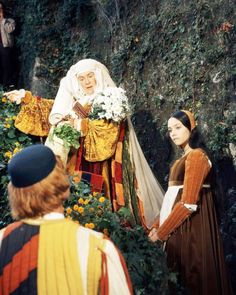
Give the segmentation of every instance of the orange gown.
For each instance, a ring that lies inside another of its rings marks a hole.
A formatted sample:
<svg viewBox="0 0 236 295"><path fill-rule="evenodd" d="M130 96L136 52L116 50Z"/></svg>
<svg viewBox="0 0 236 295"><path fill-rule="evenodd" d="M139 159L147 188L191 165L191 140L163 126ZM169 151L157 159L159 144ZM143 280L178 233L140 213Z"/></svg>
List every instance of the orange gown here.
<svg viewBox="0 0 236 295"><path fill-rule="evenodd" d="M195 149L188 154L175 162L170 171L169 186L180 185L184 186L179 190L170 214L158 228L158 235L161 240L165 240L168 266L172 271L176 271L179 275L179 283L186 288L187 294L199 294L203 295L208 294L231 294L231 290L225 263L222 243L218 226L213 197L209 183L211 165L205 153L200 149ZM186 208L185 204L197 205L196 211L192 212Z"/></svg>

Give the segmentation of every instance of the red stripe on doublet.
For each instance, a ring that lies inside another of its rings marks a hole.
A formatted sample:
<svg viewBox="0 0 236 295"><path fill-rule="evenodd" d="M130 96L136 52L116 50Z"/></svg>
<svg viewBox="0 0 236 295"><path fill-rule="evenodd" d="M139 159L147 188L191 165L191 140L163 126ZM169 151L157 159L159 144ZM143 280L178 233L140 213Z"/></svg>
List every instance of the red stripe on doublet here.
<svg viewBox="0 0 236 295"><path fill-rule="evenodd" d="M12 232L17 228L22 225L22 222L20 221L16 222L15 222L7 226L4 232L3 237L4 238L5 238Z"/></svg>
<svg viewBox="0 0 236 295"><path fill-rule="evenodd" d="M100 282L100 291L101 295L108 295L109 293L109 284L108 275L107 262L107 258L105 254L105 253L102 252L102 274Z"/></svg>
<svg viewBox="0 0 236 295"><path fill-rule="evenodd" d="M31 271L37 268L38 252L38 247L39 235L36 235L27 243L24 246L20 251L15 254L12 260L9 264L4 267L3 274L0 278L0 287L2 284L3 294L8 294L16 290L20 286L21 282L25 281ZM1 289L0 292L1 295Z"/></svg>

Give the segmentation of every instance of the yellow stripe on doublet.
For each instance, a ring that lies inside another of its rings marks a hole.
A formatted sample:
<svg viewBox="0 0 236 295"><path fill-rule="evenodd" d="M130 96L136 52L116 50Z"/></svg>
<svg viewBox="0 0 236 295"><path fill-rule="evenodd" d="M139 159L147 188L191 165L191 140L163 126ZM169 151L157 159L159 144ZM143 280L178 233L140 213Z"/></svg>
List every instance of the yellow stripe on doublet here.
<svg viewBox="0 0 236 295"><path fill-rule="evenodd" d="M88 265L88 269L90 270L88 273L87 282L88 294L93 295L98 295L99 283L102 273L101 268L102 270L102 253L104 250L105 244L105 240L98 238L91 234L89 240L89 248Z"/></svg>
<svg viewBox="0 0 236 295"><path fill-rule="evenodd" d="M50 222L50 221L41 224L40 228L39 247L38 270L38 295L59 295L84 294L78 255L77 250L77 240L76 240L78 225L69 220L64 219L62 220L54 221Z"/></svg>

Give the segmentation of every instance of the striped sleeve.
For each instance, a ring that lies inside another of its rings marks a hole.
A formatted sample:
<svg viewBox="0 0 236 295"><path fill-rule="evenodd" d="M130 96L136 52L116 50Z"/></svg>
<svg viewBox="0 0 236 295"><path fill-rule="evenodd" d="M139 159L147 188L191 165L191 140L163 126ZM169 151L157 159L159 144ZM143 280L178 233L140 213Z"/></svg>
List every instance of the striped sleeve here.
<svg viewBox="0 0 236 295"><path fill-rule="evenodd" d="M171 213L161 226L158 229L158 237L163 241L167 240L169 235L177 228L191 215L192 211L186 208L185 204L192 205L196 205L199 198L199 193L201 189L205 179L210 170L210 166L209 161L205 154L199 149L195 149L187 156L186 162L183 189L181 200L175 204Z"/></svg>

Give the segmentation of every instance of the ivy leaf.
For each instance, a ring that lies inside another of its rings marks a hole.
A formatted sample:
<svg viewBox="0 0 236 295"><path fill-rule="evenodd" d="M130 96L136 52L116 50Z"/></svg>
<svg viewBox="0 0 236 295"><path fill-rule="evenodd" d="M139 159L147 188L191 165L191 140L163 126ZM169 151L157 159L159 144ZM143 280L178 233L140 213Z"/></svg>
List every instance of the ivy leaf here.
<svg viewBox="0 0 236 295"><path fill-rule="evenodd" d="M20 136L18 139L19 142L22 142L26 140L27 139L29 138L26 136Z"/></svg>
<svg viewBox="0 0 236 295"><path fill-rule="evenodd" d="M16 137L15 132L14 130L10 130L7 134L8 138L12 138Z"/></svg>
<svg viewBox="0 0 236 295"><path fill-rule="evenodd" d="M4 169L6 166L5 164L1 163L0 164L0 171Z"/></svg>

